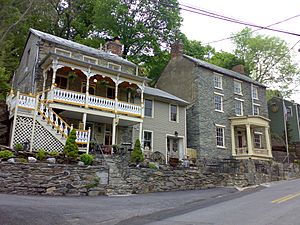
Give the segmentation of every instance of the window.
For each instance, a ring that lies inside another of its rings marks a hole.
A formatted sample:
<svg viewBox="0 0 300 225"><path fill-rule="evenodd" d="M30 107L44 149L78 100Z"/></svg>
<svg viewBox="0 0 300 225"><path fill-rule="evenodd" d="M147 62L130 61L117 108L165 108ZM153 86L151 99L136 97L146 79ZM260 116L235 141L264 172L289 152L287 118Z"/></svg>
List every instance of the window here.
<svg viewBox="0 0 300 225"><path fill-rule="evenodd" d="M83 56L83 60L88 63L95 64L97 64L97 59L91 57Z"/></svg>
<svg viewBox="0 0 300 225"><path fill-rule="evenodd" d="M254 104L253 107L253 115L259 115L260 114L259 105Z"/></svg>
<svg viewBox="0 0 300 225"><path fill-rule="evenodd" d="M114 99L115 99L115 88L109 87L107 87L107 98Z"/></svg>
<svg viewBox="0 0 300 225"><path fill-rule="evenodd" d="M292 117L293 116L292 113L292 107L290 106L286 106L286 113L287 117Z"/></svg>
<svg viewBox="0 0 300 225"><path fill-rule="evenodd" d="M234 93L237 94L242 95L242 82L234 80Z"/></svg>
<svg viewBox="0 0 300 225"><path fill-rule="evenodd" d="M258 87L256 86L252 86L252 98L254 99L258 99Z"/></svg>
<svg viewBox="0 0 300 225"><path fill-rule="evenodd" d="M121 71L121 66L116 64L110 63L109 61L108 66L108 68L115 70Z"/></svg>
<svg viewBox="0 0 300 225"><path fill-rule="evenodd" d="M224 132L225 128L223 127L217 126L216 129L216 141L217 147L225 147L225 143Z"/></svg>
<svg viewBox="0 0 300 225"><path fill-rule="evenodd" d="M262 148L261 140L262 134L260 133L254 133L254 147L257 148Z"/></svg>
<svg viewBox="0 0 300 225"><path fill-rule="evenodd" d="M153 117L153 101L148 99L145 99L145 107L144 116L151 117Z"/></svg>
<svg viewBox="0 0 300 225"><path fill-rule="evenodd" d="M236 99L235 104L235 114L238 116L242 116L243 114L243 102L239 100Z"/></svg>
<svg viewBox="0 0 300 225"><path fill-rule="evenodd" d="M143 144L144 150L149 149L147 150L152 150L152 132L150 131L144 131L144 142Z"/></svg>
<svg viewBox="0 0 300 225"><path fill-rule="evenodd" d="M58 88L67 89L68 78L67 77L57 76L56 75L55 82Z"/></svg>
<svg viewBox="0 0 300 225"><path fill-rule="evenodd" d="M215 74L214 77L214 87L220 89L222 89L222 76L220 75Z"/></svg>
<svg viewBox="0 0 300 225"><path fill-rule="evenodd" d="M96 85L94 84L90 84L89 87L89 94L91 95L95 95L96 89ZM82 93L86 93L86 84L84 81L82 84Z"/></svg>
<svg viewBox="0 0 300 225"><path fill-rule="evenodd" d="M223 112L223 96L218 94L215 94L214 98L215 110L218 111Z"/></svg>
<svg viewBox="0 0 300 225"><path fill-rule="evenodd" d="M173 121L177 122L177 105L170 105L170 121Z"/></svg>

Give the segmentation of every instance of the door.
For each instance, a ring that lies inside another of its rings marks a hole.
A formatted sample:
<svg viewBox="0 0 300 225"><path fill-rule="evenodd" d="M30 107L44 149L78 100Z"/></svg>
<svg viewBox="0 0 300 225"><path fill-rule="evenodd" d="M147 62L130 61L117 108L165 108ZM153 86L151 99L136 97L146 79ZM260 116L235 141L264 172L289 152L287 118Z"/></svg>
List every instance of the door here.
<svg viewBox="0 0 300 225"><path fill-rule="evenodd" d="M106 124L105 128L104 143L106 145L112 145L112 125L110 124Z"/></svg>

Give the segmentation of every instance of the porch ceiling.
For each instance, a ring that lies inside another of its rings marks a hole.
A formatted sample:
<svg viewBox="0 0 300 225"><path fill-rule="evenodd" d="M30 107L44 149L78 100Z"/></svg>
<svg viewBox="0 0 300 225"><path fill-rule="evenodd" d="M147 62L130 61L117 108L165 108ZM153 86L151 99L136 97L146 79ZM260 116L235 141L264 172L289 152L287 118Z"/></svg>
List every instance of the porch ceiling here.
<svg viewBox="0 0 300 225"><path fill-rule="evenodd" d="M243 116L239 117L233 117L229 118L231 121L231 125L236 126L240 125L244 125L248 124L257 126L268 127L269 125L269 119L261 116Z"/></svg>

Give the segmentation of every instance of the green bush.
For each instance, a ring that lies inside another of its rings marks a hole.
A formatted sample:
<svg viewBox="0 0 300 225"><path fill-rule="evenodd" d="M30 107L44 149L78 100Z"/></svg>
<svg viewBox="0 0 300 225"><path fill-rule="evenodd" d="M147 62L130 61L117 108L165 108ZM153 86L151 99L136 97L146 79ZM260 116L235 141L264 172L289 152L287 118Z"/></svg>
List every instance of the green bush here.
<svg viewBox="0 0 300 225"><path fill-rule="evenodd" d="M22 151L24 148L22 144L18 143L17 143L14 148L16 151Z"/></svg>
<svg viewBox="0 0 300 225"><path fill-rule="evenodd" d="M85 153L80 156L80 161L81 161L86 165L91 165L94 159L94 157L92 155Z"/></svg>
<svg viewBox="0 0 300 225"><path fill-rule="evenodd" d="M78 155L78 147L76 143L76 131L73 129L70 133L66 141L66 143L64 147L64 153L66 157L71 158L77 159Z"/></svg>
<svg viewBox="0 0 300 225"><path fill-rule="evenodd" d="M158 169L156 164L153 163L149 163L148 166L150 169Z"/></svg>
<svg viewBox="0 0 300 225"><path fill-rule="evenodd" d="M138 138L135 142L134 148L131 154L131 162L138 164L139 163L144 161L144 157L141 149L141 144L139 139Z"/></svg>
<svg viewBox="0 0 300 225"><path fill-rule="evenodd" d="M44 160L46 158L47 152L43 149L42 149L38 150L38 151L35 155L35 157L39 160Z"/></svg>
<svg viewBox="0 0 300 225"><path fill-rule="evenodd" d="M2 150L4 151L0 151L0 158L3 159L8 159L14 157L14 155L11 151L7 150Z"/></svg>
<svg viewBox="0 0 300 225"><path fill-rule="evenodd" d="M60 154L60 152L56 151L50 151L52 152L48 152L48 155L51 157L58 157Z"/></svg>

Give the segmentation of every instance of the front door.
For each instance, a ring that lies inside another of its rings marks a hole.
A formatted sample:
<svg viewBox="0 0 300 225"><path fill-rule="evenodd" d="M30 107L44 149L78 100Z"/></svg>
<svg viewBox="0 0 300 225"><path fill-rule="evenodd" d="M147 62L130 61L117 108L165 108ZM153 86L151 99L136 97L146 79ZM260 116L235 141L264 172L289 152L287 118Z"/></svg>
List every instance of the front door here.
<svg viewBox="0 0 300 225"><path fill-rule="evenodd" d="M105 138L104 143L106 145L112 145L112 125L110 124L106 124L105 131L104 140Z"/></svg>

